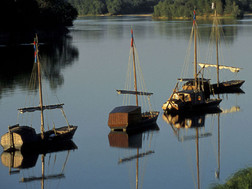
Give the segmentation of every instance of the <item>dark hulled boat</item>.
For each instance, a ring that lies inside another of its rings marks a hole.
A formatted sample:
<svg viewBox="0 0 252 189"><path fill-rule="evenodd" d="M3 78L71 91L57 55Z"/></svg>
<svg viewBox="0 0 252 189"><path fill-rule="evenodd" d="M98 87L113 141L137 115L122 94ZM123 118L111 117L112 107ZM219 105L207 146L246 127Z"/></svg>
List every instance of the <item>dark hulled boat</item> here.
<svg viewBox="0 0 252 189"><path fill-rule="evenodd" d="M5 151L19 150L25 145L35 146L37 148L42 148L48 145L54 145L54 144L62 141L71 140L78 126L69 125L68 121L67 121L66 116L63 110L63 105L65 104L45 105L43 104L42 89L41 67L39 59L38 42L37 35L34 41L34 56L35 54L34 63L34 71L37 71L37 74L39 86L39 99L40 103L39 106L23 108L18 109L19 113L24 113L37 111L41 111L41 128L40 126L41 133L37 134L34 128L27 126L21 126L18 124L9 127L8 132L1 137L1 144ZM53 109L59 109L62 111L63 115L66 120L67 126L57 128L56 129L54 125L53 128L45 131L44 126L44 111Z"/></svg>
<svg viewBox="0 0 252 189"><path fill-rule="evenodd" d="M196 112L209 111L210 109L214 109L218 108L219 105L222 100L220 99L210 99L208 95L205 94L203 85L201 84L201 80L198 76L197 67L197 34L196 36L197 30L197 28L195 12L194 10L194 18L192 31L194 35L194 80L190 79L187 80L187 85L183 85L183 90L179 90L177 89L178 83L177 83L173 92L168 100L163 104L162 109L166 112L168 113L173 112L179 113L192 112ZM203 81L203 82L208 83L208 80ZM206 85L205 88L207 88Z"/></svg>

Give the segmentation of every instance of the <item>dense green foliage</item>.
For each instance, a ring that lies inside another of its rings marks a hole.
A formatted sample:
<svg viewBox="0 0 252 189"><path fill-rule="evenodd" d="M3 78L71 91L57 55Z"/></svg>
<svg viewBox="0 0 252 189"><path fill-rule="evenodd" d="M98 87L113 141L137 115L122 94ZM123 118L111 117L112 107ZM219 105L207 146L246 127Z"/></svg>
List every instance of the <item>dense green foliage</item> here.
<svg viewBox="0 0 252 189"><path fill-rule="evenodd" d="M94 15L109 14L113 15L135 13L153 13L154 11L154 16L159 17L170 17L168 18L177 17L192 17L192 11L195 7L197 10L197 15L208 15L213 13L211 9L211 3L214 1L212 0L68 0L78 11L78 15ZM252 0L214 0L216 2L217 6L217 10L218 14L222 15L226 15L235 17L243 15L244 11L252 11Z"/></svg>
<svg viewBox="0 0 252 189"><path fill-rule="evenodd" d="M155 5L161 0L68 0L68 2L72 4L78 11L79 15L89 15L110 14L115 15L119 14L140 13L152 13L154 9L154 5Z"/></svg>
<svg viewBox="0 0 252 189"><path fill-rule="evenodd" d="M239 17L243 16L244 11L251 11L252 9L252 2L248 0L213 0L215 1L209 0L164 0L157 3L159 4L155 6L154 11L154 16L157 17L165 17L169 18L180 17L192 17L193 11L192 13L193 8L197 10L197 15L202 15L207 16L211 14L213 14L213 10L211 8L212 1L216 3L216 10L218 15L222 15L234 17Z"/></svg>
<svg viewBox="0 0 252 189"><path fill-rule="evenodd" d="M11 28L20 29L20 27L26 28L57 26L61 25L65 26L67 25L71 25L73 20L77 17L77 12L70 3L63 0L1 0L0 5L0 17L1 29L7 28Z"/></svg>
<svg viewBox="0 0 252 189"><path fill-rule="evenodd" d="M240 171L239 171L232 176L225 184L221 185L217 185L211 188L214 189L251 189L252 187L252 168L248 168Z"/></svg>

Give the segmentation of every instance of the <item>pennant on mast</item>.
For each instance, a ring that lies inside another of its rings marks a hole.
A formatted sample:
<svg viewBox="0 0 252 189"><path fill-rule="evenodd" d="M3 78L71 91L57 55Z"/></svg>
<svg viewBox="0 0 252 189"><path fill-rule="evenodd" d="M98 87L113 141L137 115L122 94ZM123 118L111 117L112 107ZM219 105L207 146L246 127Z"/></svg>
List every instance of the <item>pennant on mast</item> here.
<svg viewBox="0 0 252 189"><path fill-rule="evenodd" d="M195 24L196 18L196 11L194 9L193 14L193 26Z"/></svg>
<svg viewBox="0 0 252 189"><path fill-rule="evenodd" d="M37 63L37 49L35 39L34 40L34 62Z"/></svg>

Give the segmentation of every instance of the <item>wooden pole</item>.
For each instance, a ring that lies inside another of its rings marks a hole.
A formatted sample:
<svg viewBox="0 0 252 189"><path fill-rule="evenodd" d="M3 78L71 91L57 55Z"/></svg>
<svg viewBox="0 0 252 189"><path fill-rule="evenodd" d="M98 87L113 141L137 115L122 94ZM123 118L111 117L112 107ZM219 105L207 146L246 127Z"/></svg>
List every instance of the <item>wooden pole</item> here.
<svg viewBox="0 0 252 189"><path fill-rule="evenodd" d="M131 45L133 52L133 62L134 76L134 86L136 94L136 106L138 106L138 101L137 88L137 84L136 69L135 59L134 44L133 31L131 28L131 36L132 34L131 38L132 36L131 41Z"/></svg>
<svg viewBox="0 0 252 189"><path fill-rule="evenodd" d="M197 38L196 25L196 18L195 9L194 12L194 19L193 23L194 33L194 72L195 86L196 90L198 88L197 79L197 40L196 36Z"/></svg>
<svg viewBox="0 0 252 189"><path fill-rule="evenodd" d="M43 107L43 102L42 91L41 70L41 66L40 64L38 52L39 52L38 49L38 38L36 34L35 45L36 43L36 54L37 58L38 72L39 89L40 104L41 112L41 137L43 141L44 137L44 122Z"/></svg>
<svg viewBox="0 0 252 189"><path fill-rule="evenodd" d="M217 74L217 87L219 87L219 65L218 50L218 26L217 17L217 13L215 9L215 26L216 40L216 60Z"/></svg>

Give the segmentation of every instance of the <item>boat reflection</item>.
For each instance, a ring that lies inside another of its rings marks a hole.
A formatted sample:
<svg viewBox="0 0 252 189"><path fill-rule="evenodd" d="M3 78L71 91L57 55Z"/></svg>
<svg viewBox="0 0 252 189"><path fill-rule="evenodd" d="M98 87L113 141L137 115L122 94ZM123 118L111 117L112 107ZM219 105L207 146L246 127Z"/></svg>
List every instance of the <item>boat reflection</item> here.
<svg viewBox="0 0 252 189"><path fill-rule="evenodd" d="M110 146L113 147L125 149L129 149L130 150L130 154L135 153L137 154L135 154L121 158L119 158L118 163L119 165L124 163L131 162L135 160L136 161L135 170L135 188L138 189L140 184L143 184L143 181L138 178L144 179L143 178L144 173L142 171L140 174L141 167L139 170L139 165L144 166L143 164L147 162L145 161L147 160L140 162L143 158L152 154L156 152L152 149L151 141L153 137L154 134L159 131L159 128L157 124L153 124L152 128L151 129L139 132L133 133L129 133L121 131L111 131L108 136ZM141 174L141 177L138 175Z"/></svg>
<svg viewBox="0 0 252 189"><path fill-rule="evenodd" d="M78 149L77 148L76 144L71 140L63 143L63 144L46 149L43 149L43 151L35 151L33 152L21 151L3 152L1 155L1 161L4 166L9 168L9 175L20 174L21 178L19 182L22 183L28 183L34 181L40 181L41 189L45 189L45 180L48 180L65 178L64 169L67 163L71 149L72 150ZM41 176L35 176L36 172L36 167L40 166L37 160L41 154ZM60 173L52 174L52 169L59 169L59 165L56 162L56 160L59 160L62 167ZM28 177L22 177L28 174L24 172L33 173L33 175ZM67 153L65 158L64 152L68 152ZM46 175L46 171L48 174L50 171L50 174ZM48 171L45 170L45 168L48 168ZM46 160L48 160L47 164L46 164ZM54 164L50 166L50 163ZM57 157L57 155L60 156L61 157ZM48 167L46 165L44 164L48 165ZM32 169L32 171L29 170Z"/></svg>
<svg viewBox="0 0 252 189"><path fill-rule="evenodd" d="M199 157L200 159L199 152L199 139L201 138L210 137L212 136L212 132L207 132L205 126L205 121L207 116L211 115L214 117L218 116L217 117L217 168L215 172L215 178L218 179L220 178L220 162L221 164L220 156L221 152L220 150L221 146L220 133L220 116L226 114L234 113L240 111L240 107L238 106L233 106L231 108L214 112L210 114L192 114L188 115L170 114L163 114L163 120L168 123L171 127L173 131L175 136L177 136L179 142L184 142L190 140L195 140L196 144L196 154L197 176L197 188L199 189L201 188L200 181L200 170ZM194 134L193 135L189 135L189 134L191 130ZM186 129L186 132L180 133L180 131L185 131Z"/></svg>
<svg viewBox="0 0 252 189"><path fill-rule="evenodd" d="M205 118L207 114L192 114L188 115L168 114L163 114L163 120L167 122L172 128L174 132L174 133L177 137L179 142L182 142L190 140L195 140L196 154L197 175L197 188L200 189L200 177L199 150L199 139L212 136L212 134L213 133L204 131L205 123ZM187 130L189 129L196 132L192 135L188 135L189 132L185 132L188 134L186 135L180 135L180 130ZM221 111L217 111L216 114L218 114L219 115ZM213 111L212 114L215 114ZM219 175L219 170L218 173Z"/></svg>
<svg viewBox="0 0 252 189"><path fill-rule="evenodd" d="M0 52L1 62L4 62L0 66L0 98L6 92L12 91L17 88L20 88L26 90L30 90L27 86L30 80L30 74L33 68L34 58L30 55L34 53L34 49L33 44L30 44L34 36L34 33L30 36L21 40L18 44L5 44L2 40L7 36L2 36L0 31ZM64 84L64 77L61 70L74 64L75 60L79 57L79 52L77 48L72 44L72 40L64 35L56 34L51 34L46 39L45 35L41 36L41 45L40 52L43 69L46 73L46 79L50 85L51 89L56 89Z"/></svg>

